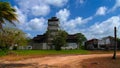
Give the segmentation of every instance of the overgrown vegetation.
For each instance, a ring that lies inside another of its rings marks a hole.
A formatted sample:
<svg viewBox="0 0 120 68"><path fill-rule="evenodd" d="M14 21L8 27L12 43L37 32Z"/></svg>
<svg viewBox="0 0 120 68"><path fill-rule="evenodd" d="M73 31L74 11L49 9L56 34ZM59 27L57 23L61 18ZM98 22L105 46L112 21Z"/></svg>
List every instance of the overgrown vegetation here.
<svg viewBox="0 0 120 68"><path fill-rule="evenodd" d="M55 50L61 50L61 47L66 45L67 33L67 32L60 30L59 32L58 30L58 35L55 36L53 40L53 45L55 46Z"/></svg>
<svg viewBox="0 0 120 68"><path fill-rule="evenodd" d="M27 38L25 33L20 30L16 28L11 28L7 27L9 28L4 28L4 31L0 31L0 49L2 50L9 49L11 46L13 49L17 49L17 46L22 46L27 45Z"/></svg>
<svg viewBox="0 0 120 68"><path fill-rule="evenodd" d="M81 46L83 50L84 46L83 48L83 42L84 42L88 39L84 36L85 35L81 33L77 33L76 35L78 47L76 48L81 49Z"/></svg>
<svg viewBox="0 0 120 68"><path fill-rule="evenodd" d="M0 56L4 56L10 54L14 54L12 53L16 54L16 52L8 50L11 49L12 49L16 50L18 46L22 46L27 45L29 40L26 36L26 34L22 31L18 29L14 26L12 25L15 25L15 21L16 23L19 22L17 18L16 9L11 6L10 3L4 0L0 0Z"/></svg>

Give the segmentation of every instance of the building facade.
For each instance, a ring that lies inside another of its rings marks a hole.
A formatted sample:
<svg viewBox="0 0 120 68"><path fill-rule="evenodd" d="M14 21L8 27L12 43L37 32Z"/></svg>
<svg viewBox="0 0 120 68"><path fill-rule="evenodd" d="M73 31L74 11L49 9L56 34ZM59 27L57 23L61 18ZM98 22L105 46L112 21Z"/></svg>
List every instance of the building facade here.
<svg viewBox="0 0 120 68"><path fill-rule="evenodd" d="M54 47L52 43L53 39L57 34L58 36L58 30L60 30L59 23L59 19L57 17L53 17L50 19L48 19L48 23L47 34L47 45L51 48L49 49L54 49Z"/></svg>
<svg viewBox="0 0 120 68"><path fill-rule="evenodd" d="M114 37L110 36L107 36L109 37L105 37L100 39L93 39L86 41L85 47L87 48L85 49L94 50L98 50L96 49L103 50L110 50L114 49L115 43ZM117 44L117 49L120 49L120 46L118 45ZM118 43L118 42L117 41L117 43Z"/></svg>
<svg viewBox="0 0 120 68"><path fill-rule="evenodd" d="M49 19L48 20L48 25L46 33L45 33L42 35L37 35L37 36L33 38L31 43L32 49L54 49L55 48L53 44L52 43L53 39L57 34L58 36L58 32L60 29L59 24L60 22L58 18L57 17L53 17ZM66 46L61 48L65 49L67 49L65 48L70 49L76 49L77 47L76 39L76 35L68 35L67 38L66 42L67 42Z"/></svg>
<svg viewBox="0 0 120 68"><path fill-rule="evenodd" d="M99 40L98 39L98 44L99 48L98 46L99 49L104 49L109 50L110 49L114 49L115 42L114 37L108 36L109 37L105 37Z"/></svg>
<svg viewBox="0 0 120 68"><path fill-rule="evenodd" d="M92 39L85 42L85 49L91 50L98 49L99 45L98 47L98 39Z"/></svg>

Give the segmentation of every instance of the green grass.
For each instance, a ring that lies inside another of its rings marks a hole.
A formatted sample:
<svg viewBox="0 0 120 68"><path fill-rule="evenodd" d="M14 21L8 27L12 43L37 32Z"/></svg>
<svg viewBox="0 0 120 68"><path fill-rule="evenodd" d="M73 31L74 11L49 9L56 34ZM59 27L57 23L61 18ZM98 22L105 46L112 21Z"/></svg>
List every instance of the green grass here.
<svg viewBox="0 0 120 68"><path fill-rule="evenodd" d="M3 54L4 53L0 52L1 57L0 55L0 59L3 59L9 61L13 61L25 59L30 58L42 57L47 56L54 56L59 55L57 56L62 55L69 55L82 54L90 54L89 51L85 50L63 50L59 51L53 50L14 50L12 51L6 51L9 52L5 54L7 55L3 55Z"/></svg>
<svg viewBox="0 0 120 68"><path fill-rule="evenodd" d="M6 54L6 52L2 51L0 51L0 56L5 56Z"/></svg>
<svg viewBox="0 0 120 68"><path fill-rule="evenodd" d="M12 51L14 52L18 55L48 55L50 54L54 55L55 53L55 55L60 54L89 54L89 51L83 50L63 50L59 51L53 50L15 50L17 51Z"/></svg>
<svg viewBox="0 0 120 68"><path fill-rule="evenodd" d="M8 54L11 55L60 55L64 54L62 55L69 54L104 54L113 53L113 51L103 51L99 50L101 51L97 50L93 51L84 50L80 49L81 50L63 50L59 51L53 50L20 50L6 51L9 53L3 52L5 51L0 51L0 56L4 56ZM119 52L120 52L120 51L116 51Z"/></svg>

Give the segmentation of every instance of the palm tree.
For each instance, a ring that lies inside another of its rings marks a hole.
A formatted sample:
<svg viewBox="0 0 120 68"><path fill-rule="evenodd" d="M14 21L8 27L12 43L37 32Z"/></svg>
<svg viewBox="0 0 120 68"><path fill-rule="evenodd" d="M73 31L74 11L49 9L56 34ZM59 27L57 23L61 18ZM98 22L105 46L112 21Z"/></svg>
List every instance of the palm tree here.
<svg viewBox="0 0 120 68"><path fill-rule="evenodd" d="M17 18L17 14L15 12L17 11L12 7L11 6L8 2L0 2L0 29L4 29L3 28L2 24L5 24L5 21L9 21L8 22L15 25L14 21L18 21Z"/></svg>

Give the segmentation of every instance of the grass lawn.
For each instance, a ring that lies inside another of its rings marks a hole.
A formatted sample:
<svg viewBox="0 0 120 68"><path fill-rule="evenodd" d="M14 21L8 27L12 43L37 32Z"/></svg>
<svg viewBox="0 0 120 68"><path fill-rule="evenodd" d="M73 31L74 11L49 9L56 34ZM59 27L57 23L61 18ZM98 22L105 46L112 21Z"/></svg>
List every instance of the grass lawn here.
<svg viewBox="0 0 120 68"><path fill-rule="evenodd" d="M13 51L8 51L9 56L10 54L23 55L46 55L50 54L54 55L65 54L89 54L89 51L85 50L63 50L59 51L53 50L11 50ZM0 56L5 56L6 55L5 52L1 51L0 52Z"/></svg>
<svg viewBox="0 0 120 68"><path fill-rule="evenodd" d="M59 51L53 50L16 50L8 51L8 54L4 53L6 52L0 51L0 56L13 55L25 55L23 56L28 55L62 55L60 54L64 55L67 54L65 55L72 54L104 54L113 53L113 51L109 51L95 50L91 51L87 50L83 50L82 49L78 50L63 50ZM120 52L120 51L116 51L119 52Z"/></svg>
<svg viewBox="0 0 120 68"><path fill-rule="evenodd" d="M80 55L87 54L103 54L107 53L105 54L112 53L114 52L112 51L96 51L92 50L94 51L82 50L63 50L59 51L53 50L16 50L12 51L8 51L8 54L4 53L6 52L0 51L0 59L11 60L18 60L30 58L34 58L48 56L56 56L60 55L58 56L63 55L73 55L82 54Z"/></svg>
<svg viewBox="0 0 120 68"><path fill-rule="evenodd" d="M12 51L19 55L36 55L34 54L39 55L47 55L52 54L53 55L66 54L89 54L89 51L85 50L63 50L59 51L53 50L15 50L17 51Z"/></svg>
<svg viewBox="0 0 120 68"><path fill-rule="evenodd" d="M0 54L0 59L8 60L9 61L20 60L30 58L34 58L48 56L52 56L65 55L70 55L83 54L89 54L90 52L86 50L63 50L59 51L53 50L16 50L12 51L8 51L8 54L5 54L5 53L1 51Z"/></svg>

